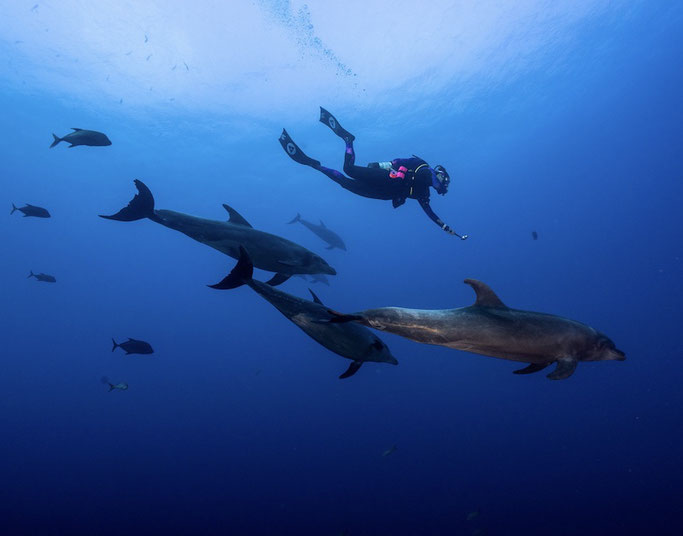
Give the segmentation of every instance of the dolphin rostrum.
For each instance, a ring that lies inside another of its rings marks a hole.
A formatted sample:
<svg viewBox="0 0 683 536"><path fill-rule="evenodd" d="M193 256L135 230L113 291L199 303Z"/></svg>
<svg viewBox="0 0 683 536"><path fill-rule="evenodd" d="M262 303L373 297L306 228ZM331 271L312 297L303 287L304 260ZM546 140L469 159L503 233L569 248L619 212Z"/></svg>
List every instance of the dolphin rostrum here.
<svg viewBox="0 0 683 536"><path fill-rule="evenodd" d="M246 284L282 313L287 318L317 342L329 350L341 356L353 360L346 372L339 376L340 379L348 378L357 372L363 363L368 361L395 364L399 363L392 355L385 343L366 328L356 324L337 324L328 322L333 316L316 295L309 289L314 301L305 300L274 288L270 285L253 279L253 265L246 249L240 246L240 256L237 264L230 273L219 283L210 287L217 289L233 289Z"/></svg>
<svg viewBox="0 0 683 536"><path fill-rule="evenodd" d="M331 249L338 248L346 251L346 247L340 236L331 230L320 220L320 224L315 224L304 219L297 213L296 217L287 223L292 224L298 222L307 228L328 244L327 249Z"/></svg>
<svg viewBox="0 0 683 536"><path fill-rule="evenodd" d="M336 275L336 271L323 259L307 249L284 238L255 229L236 211L228 205L223 205L229 216L228 222L205 219L169 210L155 210L153 195L147 186L139 180L134 180L138 192L127 206L114 215L99 217L121 221L133 221L146 218L178 231L235 259L239 258L239 246L243 245L248 248L252 255L254 267L277 273L269 282L274 285L282 283L295 274L313 274L320 273Z"/></svg>
<svg viewBox="0 0 683 536"><path fill-rule="evenodd" d="M556 369L546 377L553 379L565 379L572 375L579 361L625 360L625 356L608 337L585 324L558 316L509 308L498 298L488 285L473 279L463 281L472 287L476 294L476 302L469 307L441 310L422 310L391 307L367 310L348 315L330 312L337 315L331 323L355 321L367 326L399 335L417 342L436 345L529 364L526 368L514 371L517 375L538 372L553 363L557 363Z"/></svg>

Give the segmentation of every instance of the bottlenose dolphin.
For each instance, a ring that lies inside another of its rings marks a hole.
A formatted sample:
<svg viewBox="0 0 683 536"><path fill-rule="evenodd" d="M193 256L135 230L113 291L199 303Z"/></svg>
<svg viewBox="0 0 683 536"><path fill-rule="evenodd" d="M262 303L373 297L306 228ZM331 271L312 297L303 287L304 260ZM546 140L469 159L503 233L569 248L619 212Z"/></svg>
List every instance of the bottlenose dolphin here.
<svg viewBox="0 0 683 536"><path fill-rule="evenodd" d="M346 247L342 239L334 232L328 228L321 219L319 225L315 224L304 219L297 213L296 217L287 223L292 224L298 222L307 228L328 244L327 249L334 249L335 247L346 251Z"/></svg>
<svg viewBox="0 0 683 536"><path fill-rule="evenodd" d="M608 337L589 326L573 320L553 315L507 308L486 283L467 278L464 282L472 287L476 294L476 302L468 307L443 310L422 310L393 307L365 310L348 316L329 311L337 315L331 322L355 321L367 326L399 335L417 342L436 345L529 364L526 368L514 371L517 375L540 371L552 363L557 363L556 369L546 377L553 379L565 379L572 375L579 361L624 360L625 356Z"/></svg>
<svg viewBox="0 0 683 536"><path fill-rule="evenodd" d="M328 322L333 316L314 293L309 289L314 301L305 300L276 289L270 285L253 279L253 265L246 249L240 246L240 256L238 262L229 275L219 283L210 287L217 289L233 289L246 284L270 303L286 317L322 346L341 356L353 360L347 370L339 376L340 380L354 375L365 361L379 362L397 365L398 361L392 355L386 344L369 330L357 324L336 324Z"/></svg>
<svg viewBox="0 0 683 536"><path fill-rule="evenodd" d="M121 348L125 351L126 355L135 354L152 354L154 351L149 343L141 340L136 340L128 337L128 340L121 343L116 343L112 337L113 348L112 346L112 352L114 352L117 348Z"/></svg>
<svg viewBox="0 0 683 536"><path fill-rule="evenodd" d="M239 258L239 248L242 244L250 250L255 267L277 273L269 282L274 285L282 283L295 274L308 274L323 273L336 276L336 271L317 255L303 247L279 236L254 229L237 211L225 204L223 206L230 216L227 222L204 219L168 210L155 210L153 196L147 186L139 180L134 180L138 192L127 206L114 215L99 217L121 221L133 221L146 218L178 231L235 259Z"/></svg>
<svg viewBox="0 0 683 536"><path fill-rule="evenodd" d="M44 208L28 204L23 207L16 207L12 202L12 209L9 215L12 215L15 211L19 211L23 213L25 218L26 217L51 218L50 213Z"/></svg>
<svg viewBox="0 0 683 536"><path fill-rule="evenodd" d="M76 128L71 128L74 131L62 137L59 137L53 134L53 142L50 146L51 149L63 141L69 143L69 148L82 145L87 146L110 146L112 143L106 135L100 132Z"/></svg>
<svg viewBox="0 0 683 536"><path fill-rule="evenodd" d="M36 280L44 282L48 282L52 283L56 282L56 278L53 276L48 274L42 273L34 274L31 269L29 276L28 274L27 278L29 278L34 277Z"/></svg>

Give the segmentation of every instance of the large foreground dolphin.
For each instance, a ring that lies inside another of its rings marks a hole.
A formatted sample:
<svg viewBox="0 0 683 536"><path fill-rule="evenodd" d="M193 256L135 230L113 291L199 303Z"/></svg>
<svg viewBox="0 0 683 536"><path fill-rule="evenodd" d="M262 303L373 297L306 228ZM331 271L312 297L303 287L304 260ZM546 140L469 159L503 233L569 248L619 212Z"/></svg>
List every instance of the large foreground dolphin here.
<svg viewBox="0 0 683 536"><path fill-rule="evenodd" d="M223 205L230 217L227 222L204 219L168 210L155 210L153 196L148 187L139 180L134 180L138 192L127 206L114 215L100 217L107 219L122 221L133 221L146 218L178 231L235 259L239 258L239 248L242 244L251 251L254 267L277 273L269 283L274 284L282 283L294 274L313 274L320 273L336 275L336 271L320 257L307 249L284 238L254 229L240 214L227 205Z"/></svg>
<svg viewBox="0 0 683 536"><path fill-rule="evenodd" d="M346 372L339 376L340 379L347 378L356 373L363 363L367 361L398 364L386 345L368 329L356 324L337 324L328 322L334 317L311 290L314 301L305 300L276 289L270 285L253 279L253 265L247 251L241 247L239 261L228 276L219 283L210 287L217 289L233 289L246 284L275 307L286 317L322 346L341 356L353 360Z"/></svg>
<svg viewBox="0 0 683 536"><path fill-rule="evenodd" d="M302 218L298 212L296 217L289 222L289 224L300 223L328 244L327 249L331 249L338 248L346 251L346 247L343 241L339 235L327 227L321 219L319 225L308 221Z"/></svg>
<svg viewBox="0 0 683 536"><path fill-rule="evenodd" d="M465 283L471 286L476 294L476 303L468 307L443 310L421 310L392 307L366 310L349 315L330 312L336 316L331 323L354 321L379 330L396 334L421 343L431 344L514 361L529 363L527 367L513 372L517 374L526 374L540 371L552 363L557 363L556 369L546 377L553 379L565 379L572 375L579 361L624 360L625 356L608 337L589 326L573 320L553 315L507 308L486 283L466 278Z"/></svg>

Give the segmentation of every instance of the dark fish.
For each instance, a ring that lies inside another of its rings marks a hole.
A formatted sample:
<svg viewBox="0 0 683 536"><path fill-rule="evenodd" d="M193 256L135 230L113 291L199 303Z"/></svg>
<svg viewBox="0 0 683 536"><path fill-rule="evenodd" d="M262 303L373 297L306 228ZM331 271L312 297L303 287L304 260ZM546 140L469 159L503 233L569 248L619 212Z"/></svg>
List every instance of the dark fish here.
<svg viewBox="0 0 683 536"><path fill-rule="evenodd" d="M553 380L566 379L572 375L579 361L625 360L625 356L607 336L582 323L555 315L513 309L506 306L487 284L467 278L464 282L472 287L476 294L476 302L468 307L440 310L423 310L392 307L366 310L350 315L340 315L331 322L355 321L367 326L399 335L411 340L529 364L526 368L513 371L517 374L528 374L542 370L551 364L556 362L557 368L546 377Z"/></svg>
<svg viewBox="0 0 683 536"><path fill-rule="evenodd" d="M325 274L311 274L307 275L301 274L296 275L304 280L313 283L321 283L330 286L329 280Z"/></svg>
<svg viewBox="0 0 683 536"><path fill-rule="evenodd" d="M36 274L34 274L31 270L30 273L27 277L28 278L34 277L36 280L44 282L48 282L52 283L56 282L56 278L54 276L47 274L42 273Z"/></svg>
<svg viewBox="0 0 683 536"><path fill-rule="evenodd" d="M328 322L333 316L315 294L309 289L314 301L305 300L279 290L268 284L252 279L254 265L244 247L240 247L240 259L230 274L211 288L222 289L233 289L246 284L282 313L287 318L317 342L329 350L352 361L347 370L339 378L347 378L356 373L363 363L367 361L398 364L386 345L368 329L355 324L335 324ZM342 326L362 329L341 330L329 328Z"/></svg>
<svg viewBox="0 0 683 536"><path fill-rule="evenodd" d="M307 249L284 238L255 229L236 211L228 205L222 205L230 216L227 222L204 219L169 210L155 210L155 201L149 188L139 180L134 180L139 193L128 204L115 215L100 217L120 221L133 221L147 218L162 225L180 232L233 258L239 258L239 246L245 246L250 251L256 268L277 273L268 283L279 284L287 280L291 275L323 273L335 275L336 271L323 259Z"/></svg>
<svg viewBox="0 0 683 536"><path fill-rule="evenodd" d="M50 213L44 208L28 204L23 207L17 207L12 203L12 209L9 215L12 215L17 210L23 213L25 217L51 218Z"/></svg>
<svg viewBox="0 0 683 536"><path fill-rule="evenodd" d="M50 147L51 149L63 141L69 143L69 148L82 145L87 146L110 146L112 143L106 135L100 132L90 130L86 130L78 128L72 128L73 132L66 135L61 138L52 133L54 140Z"/></svg>
<svg viewBox="0 0 683 536"><path fill-rule="evenodd" d="M151 354L154 352L150 344L144 341L134 339L130 338L126 341L119 344L112 338L113 347L112 348L112 352L119 347L123 349L126 353L126 355L135 354Z"/></svg>
<svg viewBox="0 0 683 536"><path fill-rule="evenodd" d="M533 240L537 240L538 238L538 233L536 231L532 231L531 235L532 235Z"/></svg>
<svg viewBox="0 0 683 536"><path fill-rule="evenodd" d="M287 223L291 224L299 222L328 244L327 249L331 249L338 248L346 251L346 247L341 237L333 231L326 227L326 226L320 219L320 224L315 224L304 219L297 213L296 217Z"/></svg>

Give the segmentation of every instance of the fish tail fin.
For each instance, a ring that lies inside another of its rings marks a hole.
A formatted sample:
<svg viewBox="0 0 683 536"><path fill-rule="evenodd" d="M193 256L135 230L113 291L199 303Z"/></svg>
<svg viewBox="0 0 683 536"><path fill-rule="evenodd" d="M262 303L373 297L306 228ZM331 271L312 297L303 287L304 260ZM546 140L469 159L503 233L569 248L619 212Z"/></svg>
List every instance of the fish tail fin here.
<svg viewBox="0 0 683 536"><path fill-rule="evenodd" d="M101 218L121 221L134 221L146 218L154 219L154 208L155 202L152 194L148 187L140 180L133 180L138 191L128 205L115 214L111 215L100 215Z"/></svg>
<svg viewBox="0 0 683 536"><path fill-rule="evenodd" d="M18 208L14 205L16 204L12 203L12 209L10 213L11 216L17 209L18 211Z"/></svg>
<svg viewBox="0 0 683 536"><path fill-rule="evenodd" d="M115 388L114 384L110 383L108 383L109 388L109 392L110 392L115 389Z"/></svg>
<svg viewBox="0 0 683 536"><path fill-rule="evenodd" d="M112 352L114 352L116 348L118 348L120 345L116 343L114 339L112 338L113 347L112 348Z"/></svg>
<svg viewBox="0 0 683 536"><path fill-rule="evenodd" d="M299 213L298 212L295 218L294 218L290 221L287 223L292 224L298 222L301 220L301 217Z"/></svg>
<svg viewBox="0 0 683 536"><path fill-rule="evenodd" d="M53 141L49 148L52 148L56 146L56 145L62 141L64 140L53 133L52 135L53 137Z"/></svg>
<svg viewBox="0 0 683 536"><path fill-rule="evenodd" d="M216 284L208 286L211 288L222 290L232 289L237 288L251 281L253 276L253 263L248 253L244 247L240 245L240 256L237 263L230 273L223 280Z"/></svg>
<svg viewBox="0 0 683 536"><path fill-rule="evenodd" d="M329 309L328 308L328 313L332 315L332 318L327 322L332 323L344 323L362 320L364 318L360 315L349 314L345 314Z"/></svg>

